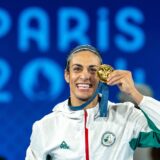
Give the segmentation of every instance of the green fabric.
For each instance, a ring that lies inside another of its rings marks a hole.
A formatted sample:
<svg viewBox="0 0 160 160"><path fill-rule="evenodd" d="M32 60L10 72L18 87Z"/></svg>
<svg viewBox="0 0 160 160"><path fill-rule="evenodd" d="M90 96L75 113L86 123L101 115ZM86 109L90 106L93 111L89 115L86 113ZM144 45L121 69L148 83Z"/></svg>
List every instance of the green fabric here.
<svg viewBox="0 0 160 160"><path fill-rule="evenodd" d="M133 138L130 142L130 145L133 150L135 150L137 146L138 147L151 147L160 148L160 131L155 125L149 118L147 115L144 111L142 111L146 118L149 126L153 131L149 132L140 132L138 137L137 138Z"/></svg>

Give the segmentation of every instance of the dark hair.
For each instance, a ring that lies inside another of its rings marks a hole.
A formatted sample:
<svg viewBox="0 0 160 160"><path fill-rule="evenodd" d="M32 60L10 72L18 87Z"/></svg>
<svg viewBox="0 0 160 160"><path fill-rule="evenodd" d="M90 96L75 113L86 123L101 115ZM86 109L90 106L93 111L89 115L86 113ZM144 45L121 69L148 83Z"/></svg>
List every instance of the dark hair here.
<svg viewBox="0 0 160 160"><path fill-rule="evenodd" d="M80 45L76 47L72 50L71 51L68 56L67 58L66 65L66 71L69 71L69 67L70 63L71 60L73 55L81 51L89 51L98 56L99 60L100 60L100 64L104 63L102 62L102 58L99 52L96 48L92 46L87 44L88 45Z"/></svg>

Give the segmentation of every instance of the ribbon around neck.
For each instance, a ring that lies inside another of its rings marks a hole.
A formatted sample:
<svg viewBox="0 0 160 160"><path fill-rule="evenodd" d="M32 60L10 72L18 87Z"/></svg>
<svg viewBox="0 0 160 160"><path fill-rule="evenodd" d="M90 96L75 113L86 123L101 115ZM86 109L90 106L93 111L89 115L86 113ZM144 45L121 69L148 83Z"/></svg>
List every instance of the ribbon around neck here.
<svg viewBox="0 0 160 160"><path fill-rule="evenodd" d="M95 92L90 99L86 102L79 106L69 106L70 109L74 111L81 110L82 110L89 104L90 104L99 93L102 94L99 104L100 113L100 117L107 117L107 113L108 109L107 110L108 105L108 101L109 93L108 85L106 83L100 82L99 83L99 84Z"/></svg>

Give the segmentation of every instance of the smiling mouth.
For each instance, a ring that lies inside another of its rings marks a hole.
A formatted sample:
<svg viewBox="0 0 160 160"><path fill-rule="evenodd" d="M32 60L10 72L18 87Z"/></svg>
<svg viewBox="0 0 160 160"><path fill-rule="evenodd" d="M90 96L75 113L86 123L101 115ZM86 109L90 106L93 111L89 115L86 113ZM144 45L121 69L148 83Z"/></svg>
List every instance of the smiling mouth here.
<svg viewBox="0 0 160 160"><path fill-rule="evenodd" d="M76 85L78 89L81 89L86 90L92 87L92 86L93 85L89 84L80 83Z"/></svg>

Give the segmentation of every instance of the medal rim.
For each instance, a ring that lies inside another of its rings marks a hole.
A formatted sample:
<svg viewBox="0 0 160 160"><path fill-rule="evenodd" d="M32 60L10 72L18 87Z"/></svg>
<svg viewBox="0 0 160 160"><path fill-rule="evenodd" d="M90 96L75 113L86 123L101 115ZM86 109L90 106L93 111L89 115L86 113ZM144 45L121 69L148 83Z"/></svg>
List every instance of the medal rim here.
<svg viewBox="0 0 160 160"><path fill-rule="evenodd" d="M101 70L101 68L108 68L106 69L111 71L109 71L110 73L108 73L108 75L112 72L114 71L113 67L111 65L105 64L101 64L103 65L100 65L97 71L97 75L100 80L100 81L105 82L106 82L107 79L102 78L99 73L99 70ZM105 72L104 70L103 72ZM108 79L108 76L107 77Z"/></svg>

